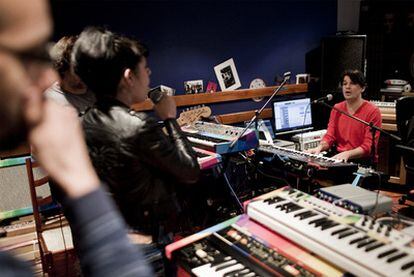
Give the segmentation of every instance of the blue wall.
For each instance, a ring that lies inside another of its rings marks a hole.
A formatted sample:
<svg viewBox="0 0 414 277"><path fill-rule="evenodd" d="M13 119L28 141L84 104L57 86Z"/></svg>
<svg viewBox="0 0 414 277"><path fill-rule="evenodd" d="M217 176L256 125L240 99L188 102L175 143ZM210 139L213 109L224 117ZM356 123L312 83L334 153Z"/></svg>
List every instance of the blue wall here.
<svg viewBox="0 0 414 277"><path fill-rule="evenodd" d="M134 36L147 44L150 50L149 64L152 70L152 86L164 84L177 89L177 94L182 94L184 90L183 82L187 80L203 79L205 88L208 80L218 83L214 73L213 66L233 57L243 88L248 88L250 82L255 78L262 78L269 86L274 84L275 75L291 70L294 83L294 74L305 72L305 53L319 46L321 37L335 34L336 28L336 0L304 1L175 1L74 1L53 0L52 6L55 22L55 40L64 35L79 33L86 25L105 25L115 31ZM215 105L219 112L230 112L256 108L258 104L251 101L244 101L238 105Z"/></svg>
<svg viewBox="0 0 414 277"><path fill-rule="evenodd" d="M178 93L182 93L184 80L203 79L205 84L210 80L217 82L213 68L214 66L231 57L235 60L236 65L243 88L247 88L252 79L259 77L265 80L266 84L272 85L275 75L290 70L294 74L303 73L305 69L305 53L319 45L321 37L334 34L336 30L336 1L245 1L241 2L231 1L214 2L210 1L195 2L177 1L52 1L55 18L55 39L65 34L78 33L86 25L105 25L113 30L134 36L142 40L149 46L151 53L149 61L152 71L152 80L153 86L162 83L176 88Z"/></svg>

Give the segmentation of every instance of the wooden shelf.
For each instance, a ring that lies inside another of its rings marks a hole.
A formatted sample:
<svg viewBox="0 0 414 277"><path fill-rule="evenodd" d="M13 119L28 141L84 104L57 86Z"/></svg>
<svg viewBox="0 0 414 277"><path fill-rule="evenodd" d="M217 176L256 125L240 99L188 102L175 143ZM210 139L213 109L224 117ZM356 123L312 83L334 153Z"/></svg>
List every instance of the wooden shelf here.
<svg viewBox="0 0 414 277"><path fill-rule="evenodd" d="M174 97L177 107L186 106L191 106L203 104L207 104L225 102L236 101L260 97L270 96L277 87L276 85L272 87L268 87L257 89L245 89L232 91L209 93L205 93L186 95L178 95ZM307 84L300 84L298 85L287 85L280 91L279 95L291 94L298 93L305 93L309 90ZM137 111L145 111L153 109L153 103L148 99L141 103L132 104L131 108Z"/></svg>
<svg viewBox="0 0 414 277"><path fill-rule="evenodd" d="M217 117L218 121L222 123L223 124L230 124L238 123L246 121L248 121L254 116L255 112L254 110L250 110L252 111L247 111L235 113L218 115ZM261 119L271 118L272 116L272 109L270 108L265 108L259 117Z"/></svg>

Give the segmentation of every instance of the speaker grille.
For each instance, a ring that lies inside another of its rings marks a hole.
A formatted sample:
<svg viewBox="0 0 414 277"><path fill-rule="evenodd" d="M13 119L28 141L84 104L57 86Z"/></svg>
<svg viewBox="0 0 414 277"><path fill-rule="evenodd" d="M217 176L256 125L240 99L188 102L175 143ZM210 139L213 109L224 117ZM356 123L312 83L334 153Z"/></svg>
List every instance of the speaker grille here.
<svg viewBox="0 0 414 277"><path fill-rule="evenodd" d="M366 50L366 35L356 35L354 36L340 36L324 38L322 41L322 55L321 90L328 92L336 91L341 81L340 79L343 72L348 69L357 69L361 71L365 74L366 72L365 68Z"/></svg>

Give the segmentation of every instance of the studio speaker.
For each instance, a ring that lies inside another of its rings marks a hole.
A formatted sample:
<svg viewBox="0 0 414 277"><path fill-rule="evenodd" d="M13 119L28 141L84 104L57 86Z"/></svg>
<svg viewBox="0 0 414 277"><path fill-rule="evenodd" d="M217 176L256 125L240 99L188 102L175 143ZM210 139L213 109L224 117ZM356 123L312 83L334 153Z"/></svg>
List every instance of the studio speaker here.
<svg viewBox="0 0 414 277"><path fill-rule="evenodd" d="M366 74L366 35L343 35L341 36L327 37L322 39L322 45L321 84L321 91L328 93L333 92L338 90L341 79L341 74L348 69L357 69Z"/></svg>

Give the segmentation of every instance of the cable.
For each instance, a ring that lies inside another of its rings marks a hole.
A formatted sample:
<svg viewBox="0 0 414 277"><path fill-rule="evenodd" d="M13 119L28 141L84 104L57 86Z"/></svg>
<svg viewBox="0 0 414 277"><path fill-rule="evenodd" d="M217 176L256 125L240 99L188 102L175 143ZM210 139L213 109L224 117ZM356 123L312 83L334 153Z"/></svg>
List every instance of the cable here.
<svg viewBox="0 0 414 277"><path fill-rule="evenodd" d="M217 167L218 170L221 174L230 192L230 193L236 201L236 203L240 209L241 213L244 211L243 206L238 197L231 184L232 183L230 183L225 170L227 170L227 164L225 169L221 164L218 164Z"/></svg>
<svg viewBox="0 0 414 277"><path fill-rule="evenodd" d="M63 241L65 253L65 276L69 276L69 261L67 248L66 241L63 229L62 214L60 210L59 217L60 230L61 232Z"/></svg>
<svg viewBox="0 0 414 277"><path fill-rule="evenodd" d="M304 117L302 125L302 130L304 126L305 126L306 120L307 111L311 104L311 102L310 102L306 105L305 110ZM303 136L304 132L302 131L300 135L301 136L300 138L299 145L303 145L303 148L305 148L304 144L303 143ZM306 149L301 149L301 151L303 151Z"/></svg>
<svg viewBox="0 0 414 277"><path fill-rule="evenodd" d="M372 171L371 173L373 173L377 175L378 177L378 186L376 196L376 200L374 206L372 210L369 214L370 216L374 217L374 215L378 207L379 194L381 187L381 175L380 173L376 171Z"/></svg>
<svg viewBox="0 0 414 277"><path fill-rule="evenodd" d="M290 186L290 185L287 180L283 179L284 178L277 177L275 176L264 172L258 168L257 169L258 172L266 177L272 178L283 182L288 186Z"/></svg>

